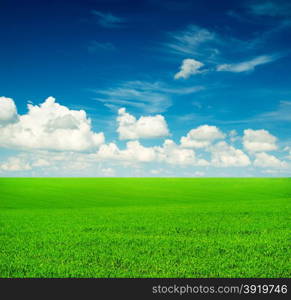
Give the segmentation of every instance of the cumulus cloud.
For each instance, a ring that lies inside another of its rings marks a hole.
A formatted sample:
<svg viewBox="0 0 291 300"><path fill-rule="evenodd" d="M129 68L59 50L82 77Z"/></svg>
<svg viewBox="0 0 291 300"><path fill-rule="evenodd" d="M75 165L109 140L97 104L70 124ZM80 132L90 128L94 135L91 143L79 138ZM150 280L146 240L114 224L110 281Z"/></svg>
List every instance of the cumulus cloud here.
<svg viewBox="0 0 291 300"><path fill-rule="evenodd" d="M180 68L180 70L179 72L175 74L174 78L177 79L182 78L186 79L190 77L192 75L201 73L205 71L200 69L204 66L204 64L194 59L184 59Z"/></svg>
<svg viewBox="0 0 291 300"><path fill-rule="evenodd" d="M164 163L174 165L187 165L191 166L195 165L204 166L209 164L206 160L196 158L195 152L191 149L183 149L173 141L168 139L166 139L162 146L146 147L142 145L137 141L131 141L126 144L126 148L121 151L115 143L105 144L101 146L96 155L97 159L104 160L115 160L120 161L124 163L146 163L151 162Z"/></svg>
<svg viewBox="0 0 291 300"><path fill-rule="evenodd" d="M124 151L120 151L120 158L123 160L141 162L150 162L155 160L156 156L156 154L153 148L149 147L145 147L141 145L138 141L131 141L127 143L127 147Z"/></svg>
<svg viewBox="0 0 291 300"><path fill-rule="evenodd" d="M167 163L177 165L175 164L184 165L192 165L195 161L195 152L192 150L186 149L182 149L171 140L166 140L163 145L163 147L158 147L156 148L158 155L160 161L167 162Z"/></svg>
<svg viewBox="0 0 291 300"><path fill-rule="evenodd" d="M0 126L6 125L10 123L14 123L18 119L17 110L16 106L14 102L11 98L1 97L0 98Z"/></svg>
<svg viewBox="0 0 291 300"><path fill-rule="evenodd" d="M221 139L225 138L225 135L215 126L204 125L200 126L195 129L190 130L186 136L181 138L180 142L182 147L189 148L204 148L210 145L214 140Z"/></svg>
<svg viewBox="0 0 291 300"><path fill-rule="evenodd" d="M264 55L263 55L250 60L234 64L222 64L217 66L216 70L220 72L220 71L233 72L237 73L249 71L253 71L254 70L256 66L268 63L274 61L276 58L272 56Z"/></svg>
<svg viewBox="0 0 291 300"><path fill-rule="evenodd" d="M277 138L271 134L266 130L263 129L259 130L246 129L244 132L243 141L243 145L246 150L250 152L262 152L275 150L277 149L277 145L276 144Z"/></svg>
<svg viewBox="0 0 291 300"><path fill-rule="evenodd" d="M97 158L103 160L115 160L125 162L150 162L156 160L156 154L154 148L142 146L138 141L129 141L126 145L126 149L120 150L116 144L114 143L105 144L101 146L96 155Z"/></svg>
<svg viewBox="0 0 291 300"><path fill-rule="evenodd" d="M40 106L36 105L28 104L28 113L23 115L19 115L16 122L7 122L7 120L15 119L16 110L10 108L16 106L11 98L8 106L2 106L3 110L2 113L3 119L6 115L6 126L0 127L0 147L28 149L43 149L65 151L85 151L96 148L104 142L104 133L94 133L91 128L91 120L87 118L85 111L72 110L55 102L54 97L48 97Z"/></svg>
<svg viewBox="0 0 291 300"><path fill-rule="evenodd" d="M170 164L177 165L182 165L186 166L187 165L192 166L196 165L197 166L205 166L209 164L206 160L197 158L195 153L194 150L190 149L185 149L178 145L173 141L168 139L164 143L162 147L155 147L157 154L158 161L163 162Z"/></svg>
<svg viewBox="0 0 291 300"><path fill-rule="evenodd" d="M125 108L119 108L117 119L119 140L128 140L124 148L113 142L105 144L103 133L95 133L92 129L90 120L84 110L72 110L57 103L51 96L39 105L29 104L27 114L17 115L17 109L13 100L5 97L0 97L0 146L11 149L24 150L14 157L10 157L5 161L0 162L0 172L29 171L33 169L41 175L54 174L88 174L87 171L94 176L115 176L120 167L128 168L130 174L136 170L144 176L146 172L143 168L149 167L148 174L158 174L149 170L154 166L154 170L163 170L166 165L170 168L175 166L184 168L183 175L204 174L209 175L208 171L215 167L227 168L248 166L252 164L249 157L251 155L254 167L263 168L262 172L268 169L285 172L290 164L273 155L265 152L277 150L277 138L264 129L258 130L246 129L241 139L237 130L230 130L226 136L217 126L202 125L189 131L178 143L170 139L165 139L162 144L153 146L144 146L138 139L166 137L170 135L167 123L162 115L142 116L138 118L128 113ZM237 145L242 142L243 148L248 151L248 155L244 151L233 146L224 141L227 137L230 143L235 141ZM289 155L284 158L290 158L290 145L283 148Z"/></svg>
<svg viewBox="0 0 291 300"><path fill-rule="evenodd" d="M222 141L210 147L211 157L211 163L213 166L222 167L242 167L250 165L251 163L249 158L242 150L234 148L234 147L228 144L224 141Z"/></svg>
<svg viewBox="0 0 291 300"><path fill-rule="evenodd" d="M120 108L118 111L118 115L117 119L118 125L117 131L119 134L119 140L133 139L131 140L138 139L142 139L164 137L170 135L166 121L162 115L148 116L141 116L138 120L132 115L126 112L126 108Z"/></svg>
<svg viewBox="0 0 291 300"><path fill-rule="evenodd" d="M254 161L254 166L265 168L286 168L288 167L288 163L284 161L282 161L273 155L268 154L264 152L260 152L262 153L256 153L256 157Z"/></svg>
<svg viewBox="0 0 291 300"><path fill-rule="evenodd" d="M32 169L31 165L24 159L20 157L9 157L7 161L1 164L0 165L0 170L12 172L15 171L27 171Z"/></svg>

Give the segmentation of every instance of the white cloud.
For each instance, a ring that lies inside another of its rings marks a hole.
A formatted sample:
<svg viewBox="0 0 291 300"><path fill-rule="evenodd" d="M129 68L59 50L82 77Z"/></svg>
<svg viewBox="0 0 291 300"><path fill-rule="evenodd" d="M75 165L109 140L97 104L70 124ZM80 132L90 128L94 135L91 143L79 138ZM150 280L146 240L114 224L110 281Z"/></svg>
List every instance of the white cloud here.
<svg viewBox="0 0 291 300"><path fill-rule="evenodd" d="M216 70L220 72L220 71L233 72L238 73L243 72L250 71L254 70L256 66L268 63L274 61L276 58L272 56L264 55L265 56L260 56L248 61L246 61L234 64L222 64L217 66Z"/></svg>
<svg viewBox="0 0 291 300"><path fill-rule="evenodd" d="M200 126L195 129L190 130L186 136L187 137L182 137L180 141L182 147L189 148L204 148L208 146L215 140L220 139L222 139L226 136L215 126L203 125L201 126Z"/></svg>
<svg viewBox="0 0 291 300"><path fill-rule="evenodd" d="M156 154L154 148L142 146L138 141L131 141L127 143L127 146L126 150L121 151L121 158L124 160L130 161L130 160L138 162L150 162L155 160L156 158Z"/></svg>
<svg viewBox="0 0 291 300"><path fill-rule="evenodd" d="M211 146L209 151L211 152L211 163L213 166L222 167L242 167L250 165L250 161L249 158L242 150L234 148L234 147L228 144L224 141L222 141L212 146Z"/></svg>
<svg viewBox="0 0 291 300"><path fill-rule="evenodd" d="M0 170L12 172L15 171L24 171L31 170L32 168L30 164L24 159L20 157L11 157L9 158L8 158L7 162L0 164Z"/></svg>
<svg viewBox="0 0 291 300"><path fill-rule="evenodd" d="M256 153L256 157L254 161L254 166L266 168L287 168L289 164L284 161L282 161L276 157L272 155L271 155L264 152L260 153Z"/></svg>
<svg viewBox="0 0 291 300"><path fill-rule="evenodd" d="M161 174L166 174L166 165L168 170L175 169L174 173L179 167L183 167L183 172L177 172L181 176L200 176L207 175L218 167L224 168L245 167L251 165L250 159L246 153L221 140L227 138L230 143L234 141L242 141L244 149L253 157L253 167L263 168L261 172L271 169L287 172L289 164L278 157L265 153L269 151L277 150L277 138L264 129L258 130L246 129L241 139L236 130L230 130L226 136L217 126L202 125L189 131L186 136L182 136L178 145L173 140L167 139L159 146L144 146L137 139L164 137L170 135L166 121L162 115L144 116L137 119L123 108L119 109L117 119L119 138L123 140L130 140L123 149L114 143L104 144L104 134L92 132L91 122L84 110L72 110L57 103L51 96L39 105L28 104L28 113L18 116L16 107L12 99L1 97L0 102L0 146L12 149L26 150L0 163L0 172L23 171L29 171L35 169L36 174L45 175L50 174L76 176L87 174L94 176L115 176L123 166L125 174L133 174L135 171L137 176L155 175L159 174L159 170L164 170ZM290 158L290 145L284 148L285 159ZM151 86L145 86L142 88L152 90Z"/></svg>
<svg viewBox="0 0 291 300"><path fill-rule="evenodd" d="M66 171L70 173L71 172L86 170L95 165L94 153L78 152L65 152L61 151L57 152L45 151L33 151L28 155L22 154L30 162L33 167L43 168L44 169L48 169L59 172Z"/></svg>
<svg viewBox="0 0 291 300"><path fill-rule="evenodd" d="M6 125L10 123L13 123L18 120L16 119L18 118L16 106L14 102L11 98L1 97L0 98L0 127L2 124L2 126Z"/></svg>
<svg viewBox="0 0 291 300"><path fill-rule="evenodd" d="M31 170L40 176L65 176L71 176L75 174L79 174L81 176L88 175L88 172L93 175L96 176L99 169L98 161L96 161L95 154L91 153L83 152L51 151L45 150L33 150L29 151L20 152L15 158L14 156L14 161L17 162L20 167L13 167L19 171L26 171ZM12 165L10 162L11 167L12 169Z"/></svg>
<svg viewBox="0 0 291 300"><path fill-rule="evenodd" d="M150 162L155 160L156 156L155 149L151 147L145 147L141 145L138 141L131 141L126 143L126 149L120 150L115 143L105 144L101 146L96 155L97 159L104 160L115 160L123 162L129 162L133 163L140 162Z"/></svg>
<svg viewBox="0 0 291 300"><path fill-rule="evenodd" d="M244 132L243 141L243 145L246 150L250 152L262 152L275 150L277 149L277 145L276 144L277 138L271 134L266 130L263 129L259 130L246 129Z"/></svg>
<svg viewBox="0 0 291 300"><path fill-rule="evenodd" d="M117 119L118 125L117 131L119 134L119 139L124 140L129 139L152 138L164 137L169 135L169 132L167 124L163 116L162 115L148 116L141 116L138 120L132 115L126 112L126 108L120 108L118 111L118 115Z"/></svg>
<svg viewBox="0 0 291 300"><path fill-rule="evenodd" d="M112 160L119 161L123 163L146 163L150 162L163 163L174 165L188 166L192 166L196 165L201 166L209 165L207 161L203 159L196 159L195 152L191 149L184 149L179 146L171 140L167 139L162 146L146 147L142 146L138 141L131 141L126 143L126 149L122 150L119 149L116 144L112 143L102 145L96 154L96 158L100 160Z"/></svg>
<svg viewBox="0 0 291 300"><path fill-rule="evenodd" d="M191 149L185 149L180 146L177 145L174 141L170 140L166 140L163 145L162 147L155 147L155 149L157 153L157 157L158 161L163 162L174 165L195 166L205 166L209 163L205 160L196 158L196 156L195 152Z"/></svg>
<svg viewBox="0 0 291 300"><path fill-rule="evenodd" d="M111 160L120 159L120 151L116 144L112 142L110 143L101 145L96 155L97 157L98 158L102 160Z"/></svg>
<svg viewBox="0 0 291 300"><path fill-rule="evenodd" d="M194 59L184 59L180 68L180 70L179 72L175 74L174 78L177 79L182 78L186 79L190 77L192 75L201 73L205 71L206 70L201 70L201 66L202 68L204 65L204 64Z"/></svg>
<svg viewBox="0 0 291 300"><path fill-rule="evenodd" d="M17 122L9 124L0 128L0 147L10 148L33 149L42 149L66 151L85 151L96 148L104 142L104 133L94 133L91 129L91 120L87 118L85 111L70 110L66 107L56 103L54 97L49 97L40 106L36 105L28 104L28 113L23 115L19 115ZM4 111L9 115L9 107Z"/></svg>

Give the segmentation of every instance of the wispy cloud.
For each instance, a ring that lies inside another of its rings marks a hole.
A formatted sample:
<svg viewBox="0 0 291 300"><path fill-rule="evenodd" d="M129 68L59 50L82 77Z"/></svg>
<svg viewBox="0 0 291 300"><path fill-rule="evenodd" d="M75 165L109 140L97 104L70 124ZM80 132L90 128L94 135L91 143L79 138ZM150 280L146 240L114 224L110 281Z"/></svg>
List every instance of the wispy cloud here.
<svg viewBox="0 0 291 300"><path fill-rule="evenodd" d="M231 72L235 73L248 72L253 71L257 66L269 63L275 61L282 56L277 54L277 55L262 55L249 60L237 63L225 64L219 64L214 67L207 69L200 69L204 67L204 63L198 61L193 59L184 59L181 64L180 71L175 74L174 79L178 79L182 78L187 79L192 75L197 74L216 71L219 72Z"/></svg>
<svg viewBox="0 0 291 300"><path fill-rule="evenodd" d="M202 90L206 88L203 86L192 86L186 87L188 86L178 87L174 87L176 88L170 87L161 81L151 82L141 81L135 80L137 81L128 81L125 85L133 86L137 88L140 88L144 90L150 91L157 90L157 91L171 94L184 95L191 94Z"/></svg>
<svg viewBox="0 0 291 300"><path fill-rule="evenodd" d="M260 46L262 44L257 40L261 40L261 37L251 37L245 40L239 39L230 35L229 33L225 35L209 30L209 29L198 26L192 24L188 26L183 30L169 33L169 41L163 45L172 53L185 56L186 55L192 56L209 63L217 63L222 60L230 54L241 54L245 55L246 51L253 51L256 46Z"/></svg>
<svg viewBox="0 0 291 300"><path fill-rule="evenodd" d="M207 29L194 25L189 25L185 30L169 33L170 41L164 45L169 48L172 52L185 55L185 54L200 55L201 46L203 46L204 51L206 50L205 47L208 43L217 39L215 33L211 32ZM208 50L209 54L214 53L218 50L215 49L209 46Z"/></svg>
<svg viewBox="0 0 291 300"><path fill-rule="evenodd" d="M92 14L98 17L98 21L99 25L105 28L123 28L125 25L126 21L125 19L114 15L108 12L108 13L101 12L96 10L92 10Z"/></svg>
<svg viewBox="0 0 291 300"><path fill-rule="evenodd" d="M145 112L149 113L153 113L164 112L173 104L169 96L155 89L151 90L147 87L143 87L135 84L131 82L127 82L117 87L105 90L97 91L100 96L96 99L111 109L116 110L122 106L127 106L134 107Z"/></svg>
<svg viewBox="0 0 291 300"><path fill-rule="evenodd" d="M264 64L269 63L279 58L277 57L279 56L272 55L274 56L266 55L262 55L247 61L231 64L222 64L217 66L216 69L218 72L222 71L239 73L242 72L252 71L256 68L254 67Z"/></svg>
<svg viewBox="0 0 291 300"><path fill-rule="evenodd" d="M232 35L228 32L224 34L220 31L219 33L212 30L194 25L189 25L183 30L173 32L168 34L168 41L164 43L164 49L167 49L169 54L181 56L184 58L197 60L205 65L208 71L213 71L244 72L254 70L257 66L274 61L288 54L286 50L278 49L272 51L277 54L265 55L260 55L273 40L277 38L280 32L280 39L286 39L285 35L291 23L286 19L271 28L257 32L250 33L249 36L242 39ZM180 71L177 76L185 78L183 75L187 73ZM246 60L244 57L249 57L252 59ZM239 62L230 61L230 58Z"/></svg>
<svg viewBox="0 0 291 300"><path fill-rule="evenodd" d="M104 43L95 41L91 41L88 46L88 52L93 53L100 51L98 50L105 51L112 51L116 50L116 48L113 44L108 42Z"/></svg>
<svg viewBox="0 0 291 300"><path fill-rule="evenodd" d="M229 121L216 120L214 121L218 124L236 124L253 123L264 122L268 123L273 122L291 122L291 101L280 101L278 108L272 111L265 112L254 116L249 118L238 120L227 120Z"/></svg>
<svg viewBox="0 0 291 300"><path fill-rule="evenodd" d="M269 16L274 17L276 16L287 17L291 16L291 5L290 1L275 1L277 2L271 1L268 1L264 2L253 3L249 6L249 10L252 14L260 16Z"/></svg>
<svg viewBox="0 0 291 300"><path fill-rule="evenodd" d="M268 112L258 115L257 118L258 120L273 121L286 121L290 122L291 120L291 101L280 101L280 103L278 109L273 111Z"/></svg>
<svg viewBox="0 0 291 300"><path fill-rule="evenodd" d="M194 93L204 89L204 87L200 86L177 88L172 88L160 82L129 81L123 83L116 87L104 90L100 90L96 91L99 97L95 99L101 102L106 106L112 109L116 110L122 106L129 106L134 107L144 112L151 113L157 113L166 111L172 104L172 95L184 95Z"/></svg>
<svg viewBox="0 0 291 300"><path fill-rule="evenodd" d="M213 122L214 118L214 116L209 114L191 113L183 115L175 115L173 116L177 121L185 124L186 123L191 123L195 122L197 125L198 123L202 124L206 122Z"/></svg>

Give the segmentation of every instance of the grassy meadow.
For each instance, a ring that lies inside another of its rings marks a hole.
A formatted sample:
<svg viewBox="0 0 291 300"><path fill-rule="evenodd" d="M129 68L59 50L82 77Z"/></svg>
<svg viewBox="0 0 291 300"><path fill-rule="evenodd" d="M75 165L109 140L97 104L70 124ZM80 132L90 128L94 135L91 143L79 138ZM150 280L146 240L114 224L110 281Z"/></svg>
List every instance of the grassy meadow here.
<svg viewBox="0 0 291 300"><path fill-rule="evenodd" d="M290 228L291 178L270 179L266 178L204 178L198 179L182 178L14 178L0 178L0 277L290 277Z"/></svg>

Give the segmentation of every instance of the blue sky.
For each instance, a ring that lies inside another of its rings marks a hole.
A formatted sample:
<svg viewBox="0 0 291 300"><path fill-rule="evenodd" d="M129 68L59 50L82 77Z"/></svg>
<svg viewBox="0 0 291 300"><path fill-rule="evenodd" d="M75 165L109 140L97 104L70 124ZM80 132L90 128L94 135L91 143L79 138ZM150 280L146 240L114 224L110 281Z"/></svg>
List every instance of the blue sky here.
<svg viewBox="0 0 291 300"><path fill-rule="evenodd" d="M291 1L156 1L90 0L76 1L25 1L3 0L0 5L2 13L0 24L1 55L0 102L0 176L230 176L290 176L291 140L290 136L291 112L291 87L290 82L291 52Z"/></svg>

